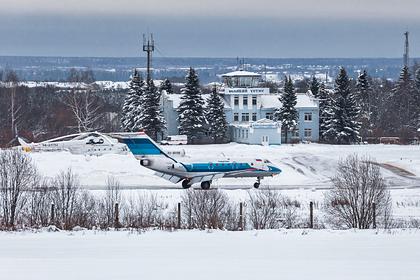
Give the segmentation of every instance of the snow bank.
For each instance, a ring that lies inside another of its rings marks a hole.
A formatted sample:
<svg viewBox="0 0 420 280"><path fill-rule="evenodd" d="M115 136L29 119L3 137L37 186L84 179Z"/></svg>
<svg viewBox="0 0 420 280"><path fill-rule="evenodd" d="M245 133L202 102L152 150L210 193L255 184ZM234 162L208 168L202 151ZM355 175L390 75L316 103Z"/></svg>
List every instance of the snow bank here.
<svg viewBox="0 0 420 280"><path fill-rule="evenodd" d="M268 230L266 231L234 232L181 231L175 232L150 231L142 234L123 232L105 232L83 231L72 233L67 232L19 233L0 233L0 274L7 279L19 280L58 279L62 280L85 279L116 279L120 280L129 279L195 279L299 279L348 280L383 279L417 279L420 272L418 261L420 257L420 232L415 230L405 231L401 230L386 232L369 230L365 231L297 230Z"/></svg>

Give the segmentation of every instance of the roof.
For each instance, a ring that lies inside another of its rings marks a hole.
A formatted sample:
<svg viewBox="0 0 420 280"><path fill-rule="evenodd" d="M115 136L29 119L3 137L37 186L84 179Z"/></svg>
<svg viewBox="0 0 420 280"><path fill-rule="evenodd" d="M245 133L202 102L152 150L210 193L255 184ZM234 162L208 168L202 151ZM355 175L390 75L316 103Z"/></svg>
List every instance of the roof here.
<svg viewBox="0 0 420 280"><path fill-rule="evenodd" d="M304 93L297 93L297 103L295 107L298 108L318 108L318 105L315 99L309 96L308 94ZM261 107L264 108L277 108L281 107L281 103L279 100L279 95L275 94L272 94L268 95L261 95Z"/></svg>
<svg viewBox="0 0 420 280"><path fill-rule="evenodd" d="M238 70L240 71L236 71L228 73L222 75L222 77L234 77L238 76L253 77L261 77L261 74L256 73L242 70Z"/></svg>
<svg viewBox="0 0 420 280"><path fill-rule="evenodd" d="M173 102L173 108L178 108L181 102L181 97L184 95L180 94L165 94L165 97L169 100ZM209 98L210 94L202 94L202 98L205 100L207 100ZM222 98L221 99L223 100L224 104L224 108L231 108L227 102ZM205 105L206 107L206 102Z"/></svg>

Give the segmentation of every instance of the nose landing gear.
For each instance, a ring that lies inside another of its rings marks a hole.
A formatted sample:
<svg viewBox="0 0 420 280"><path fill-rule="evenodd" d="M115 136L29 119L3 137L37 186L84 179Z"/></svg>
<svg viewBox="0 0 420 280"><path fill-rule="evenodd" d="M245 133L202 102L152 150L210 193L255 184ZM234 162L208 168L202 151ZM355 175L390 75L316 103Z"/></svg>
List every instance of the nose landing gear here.
<svg viewBox="0 0 420 280"><path fill-rule="evenodd" d="M254 188L258 189L259 188L262 177L257 177L257 182L255 182L253 186L254 186Z"/></svg>

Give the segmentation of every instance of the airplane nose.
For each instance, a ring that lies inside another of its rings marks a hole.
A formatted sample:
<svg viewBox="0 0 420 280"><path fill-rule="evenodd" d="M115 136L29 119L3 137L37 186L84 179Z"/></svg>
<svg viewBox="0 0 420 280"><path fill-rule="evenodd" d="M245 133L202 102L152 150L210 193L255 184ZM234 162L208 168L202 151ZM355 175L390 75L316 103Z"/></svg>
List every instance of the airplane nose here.
<svg viewBox="0 0 420 280"><path fill-rule="evenodd" d="M281 169L278 168L273 166L268 167L271 169L269 170L275 174L280 174L282 172Z"/></svg>

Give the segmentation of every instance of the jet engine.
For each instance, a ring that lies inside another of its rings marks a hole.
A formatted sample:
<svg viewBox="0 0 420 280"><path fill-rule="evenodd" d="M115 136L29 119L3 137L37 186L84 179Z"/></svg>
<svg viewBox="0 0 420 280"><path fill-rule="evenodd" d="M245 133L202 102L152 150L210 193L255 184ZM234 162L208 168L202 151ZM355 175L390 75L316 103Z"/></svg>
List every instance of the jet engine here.
<svg viewBox="0 0 420 280"><path fill-rule="evenodd" d="M149 159L141 159L140 161L140 165L144 166L146 167L151 165L151 160Z"/></svg>

